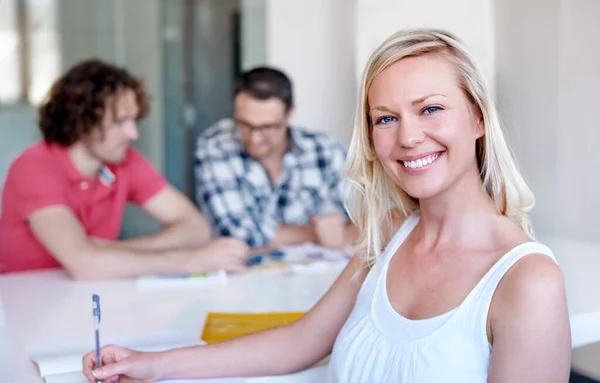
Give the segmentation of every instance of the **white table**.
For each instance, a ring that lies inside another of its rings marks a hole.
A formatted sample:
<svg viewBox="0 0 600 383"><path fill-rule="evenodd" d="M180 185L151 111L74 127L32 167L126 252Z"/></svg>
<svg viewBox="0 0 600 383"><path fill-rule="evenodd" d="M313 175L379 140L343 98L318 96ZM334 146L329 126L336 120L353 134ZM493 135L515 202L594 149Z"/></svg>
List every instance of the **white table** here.
<svg viewBox="0 0 600 383"><path fill-rule="evenodd" d="M305 311L314 305L335 279L342 268L337 267L322 272L289 274L281 273L252 273L230 277L227 286L207 289L174 289L155 291L139 291L133 281L95 282L74 282L63 272L59 270L18 274L11 274L0 277L0 297L4 313L0 310L0 382L37 383L42 382L34 365L25 352L26 347L40 347L88 342L93 350L93 322L91 314L91 297L94 292L101 296L102 314L102 336L108 338L121 338L168 330L175 330L199 338L203 327L205 315L209 311L259 312L264 311ZM288 382L317 381L315 375L323 376L323 368L281 378L261 380L260 382L284 381Z"/></svg>
<svg viewBox="0 0 600 383"><path fill-rule="evenodd" d="M291 277L278 274L250 274L231 277L226 289L204 290L174 290L147 292L137 291L132 281L92 283L77 283L70 280L60 271L19 274L0 277L0 298L4 308L0 304L0 382L39 383L41 379L25 353L24 347L33 345L42 346L89 341L92 349L91 293L99 293L102 298L102 336L119 337L134 336L161 330L173 329L199 337L206 311L262 311L307 310L315 303L337 276L338 272L326 272L319 274L302 274ZM555 252L565 276L573 339L573 366L580 372L600 381L600 271L600 252L597 247L557 240L545 240ZM319 381L301 374L281 381Z"/></svg>

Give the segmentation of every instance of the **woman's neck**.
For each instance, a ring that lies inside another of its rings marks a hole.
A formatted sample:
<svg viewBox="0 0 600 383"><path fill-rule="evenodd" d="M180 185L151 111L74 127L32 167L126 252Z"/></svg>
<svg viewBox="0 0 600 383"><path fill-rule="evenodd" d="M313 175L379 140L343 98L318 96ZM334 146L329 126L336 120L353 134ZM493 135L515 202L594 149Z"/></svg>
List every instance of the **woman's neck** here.
<svg viewBox="0 0 600 383"><path fill-rule="evenodd" d="M449 244L456 245L460 243L475 244L479 242L485 243L490 240L491 232L489 228L492 222L499 217L494 202L485 189L479 173L475 170L470 172L450 188L436 197L419 201L421 217L417 232L423 245L432 249Z"/></svg>

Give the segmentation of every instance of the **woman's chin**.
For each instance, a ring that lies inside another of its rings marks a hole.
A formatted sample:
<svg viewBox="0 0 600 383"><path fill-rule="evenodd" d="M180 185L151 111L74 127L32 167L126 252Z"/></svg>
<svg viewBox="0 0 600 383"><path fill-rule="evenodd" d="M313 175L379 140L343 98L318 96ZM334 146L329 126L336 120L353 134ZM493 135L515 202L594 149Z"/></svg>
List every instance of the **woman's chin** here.
<svg viewBox="0 0 600 383"><path fill-rule="evenodd" d="M437 186L431 185L408 185L402 188L409 196L415 199L422 200L426 200L434 198L441 193L441 188Z"/></svg>

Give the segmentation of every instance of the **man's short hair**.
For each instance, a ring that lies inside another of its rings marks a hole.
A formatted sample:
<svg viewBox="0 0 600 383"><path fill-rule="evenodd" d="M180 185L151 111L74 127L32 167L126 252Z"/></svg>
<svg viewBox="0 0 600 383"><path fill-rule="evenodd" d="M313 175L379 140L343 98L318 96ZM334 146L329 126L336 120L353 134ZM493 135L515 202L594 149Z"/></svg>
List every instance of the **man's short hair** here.
<svg viewBox="0 0 600 383"><path fill-rule="evenodd" d="M110 103L115 95L124 90L133 90L139 109L138 118L144 118L149 112L148 98L141 80L134 77L124 69L95 59L80 62L71 68L54 83L46 99L39 109L39 125L44 141L48 143L55 143L65 147L70 146L100 127L107 108L111 107Z"/></svg>
<svg viewBox="0 0 600 383"><path fill-rule="evenodd" d="M276 69L267 67L258 67L245 72L241 75L236 84L235 91L235 95L242 93L246 93L255 98L261 100L266 100L272 98L280 99L285 105L288 111L293 105L293 92L291 80L282 72Z"/></svg>

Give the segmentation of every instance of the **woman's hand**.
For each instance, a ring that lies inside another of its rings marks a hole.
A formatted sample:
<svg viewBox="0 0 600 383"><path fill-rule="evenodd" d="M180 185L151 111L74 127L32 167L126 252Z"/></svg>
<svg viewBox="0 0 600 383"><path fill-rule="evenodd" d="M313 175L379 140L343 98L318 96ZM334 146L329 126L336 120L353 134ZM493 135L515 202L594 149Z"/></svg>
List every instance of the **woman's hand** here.
<svg viewBox="0 0 600 383"><path fill-rule="evenodd" d="M118 382L123 383L127 382L148 383L153 383L160 379L158 371L157 357L158 353L151 353L141 352L117 346L110 345L103 347L100 351L100 355L103 367L96 369L97 364L96 354L95 350L90 352L83 357L83 372L90 382L102 381L104 383L109 383Z"/></svg>

